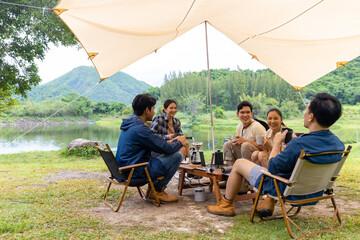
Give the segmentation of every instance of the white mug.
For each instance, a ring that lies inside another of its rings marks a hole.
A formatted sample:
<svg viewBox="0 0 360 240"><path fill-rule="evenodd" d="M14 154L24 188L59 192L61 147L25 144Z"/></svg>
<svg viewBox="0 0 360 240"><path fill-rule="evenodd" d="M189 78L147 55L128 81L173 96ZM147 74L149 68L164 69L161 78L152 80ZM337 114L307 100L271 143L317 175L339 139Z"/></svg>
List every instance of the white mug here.
<svg viewBox="0 0 360 240"><path fill-rule="evenodd" d="M264 143L264 136L256 136L256 144L259 145L263 145Z"/></svg>

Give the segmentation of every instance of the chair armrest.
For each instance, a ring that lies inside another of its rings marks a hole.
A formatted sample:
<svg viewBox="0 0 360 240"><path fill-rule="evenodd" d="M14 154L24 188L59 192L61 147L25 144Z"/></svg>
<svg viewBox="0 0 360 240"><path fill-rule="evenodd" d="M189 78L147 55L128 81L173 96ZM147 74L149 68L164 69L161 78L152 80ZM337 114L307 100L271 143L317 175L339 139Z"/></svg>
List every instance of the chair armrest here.
<svg viewBox="0 0 360 240"><path fill-rule="evenodd" d="M127 166L123 167L120 167L119 170L120 171L127 169L129 169L143 166L148 165L148 162L143 162L145 163L141 163Z"/></svg>
<svg viewBox="0 0 360 240"><path fill-rule="evenodd" d="M276 179L287 184L291 183L290 182L289 180L282 177L277 176L272 174L269 172L264 170L260 170L261 174L262 172L263 174L275 179Z"/></svg>

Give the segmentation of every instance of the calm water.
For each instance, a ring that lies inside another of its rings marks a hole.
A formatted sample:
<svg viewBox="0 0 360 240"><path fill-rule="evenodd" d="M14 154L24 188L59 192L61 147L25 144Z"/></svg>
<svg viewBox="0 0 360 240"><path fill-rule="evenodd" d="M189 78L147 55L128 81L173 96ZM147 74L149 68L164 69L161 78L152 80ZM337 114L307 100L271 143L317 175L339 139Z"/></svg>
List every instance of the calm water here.
<svg viewBox="0 0 360 240"><path fill-rule="evenodd" d="M82 138L97 141L101 141L109 144L111 148L116 148L118 139L120 134L120 129L117 127L114 128L104 127L94 124L88 124L84 125L73 125L51 126L44 127L40 126L34 129L13 143L9 143L17 138L28 130L15 127L0 127L0 154L24 152L25 151L44 151L57 150L68 145L73 139ZM196 142L203 142L203 150L211 149L211 131L203 130L183 129L185 136L193 136ZM345 143L355 143L358 141L356 131L360 132L360 130L351 128L342 127L341 129L333 129L332 131ZM235 133L235 125L234 127L234 131L225 130L219 130L215 131L215 149L222 149L224 137L229 137Z"/></svg>
<svg viewBox="0 0 360 240"><path fill-rule="evenodd" d="M108 143L112 148L116 148L120 132L120 128L113 128L105 127L94 124L84 124L80 125L45 126L39 126L17 140L13 143L9 143L29 130L27 129L22 129L18 127L0 127L0 154L24 152L25 151L43 151L58 150L68 145L73 139L81 138ZM202 150L210 149L211 137L211 132L188 129L183 129L185 136L193 136L196 142L203 142ZM231 131L215 131L216 148L222 148L224 137L230 136L234 133Z"/></svg>

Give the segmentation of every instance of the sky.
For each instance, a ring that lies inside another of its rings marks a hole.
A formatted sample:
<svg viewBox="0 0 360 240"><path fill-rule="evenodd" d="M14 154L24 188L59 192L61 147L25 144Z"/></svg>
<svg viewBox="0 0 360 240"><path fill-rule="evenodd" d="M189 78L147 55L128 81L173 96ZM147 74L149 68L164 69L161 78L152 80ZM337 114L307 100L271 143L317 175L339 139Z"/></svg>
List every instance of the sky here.
<svg viewBox="0 0 360 240"><path fill-rule="evenodd" d="M138 80L143 81L153 86L161 86L164 80L164 76L174 71L179 72L199 71L207 69L205 26L202 24L191 30L159 49L157 53L153 53L120 70L130 75ZM210 64L210 69L228 68L232 70L241 69L249 69L254 70L266 68L266 67L253 58L232 41L212 27L208 25L209 60ZM51 81L65 74L78 66L93 66L84 49L78 49L75 47L58 47L52 46L50 50L46 55L43 61L38 60L37 63L39 67L39 74L42 80L41 84Z"/></svg>

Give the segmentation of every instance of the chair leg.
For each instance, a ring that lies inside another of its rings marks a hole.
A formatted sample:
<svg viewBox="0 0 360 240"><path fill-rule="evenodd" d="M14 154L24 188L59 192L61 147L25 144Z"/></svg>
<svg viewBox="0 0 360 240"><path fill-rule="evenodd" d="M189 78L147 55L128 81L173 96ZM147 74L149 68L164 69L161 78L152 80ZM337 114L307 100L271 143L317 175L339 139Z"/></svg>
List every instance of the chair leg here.
<svg viewBox="0 0 360 240"><path fill-rule="evenodd" d="M137 186L137 191L138 189L139 194L143 200L146 200L147 195L145 195L141 187Z"/></svg>
<svg viewBox="0 0 360 240"><path fill-rule="evenodd" d="M121 195L115 202L116 203L112 204L107 201L108 195L109 192L112 184L110 181L106 191L104 198L104 203L112 209L113 211L118 212L121 206L126 193L127 187L127 185L126 184L122 194Z"/></svg>
<svg viewBox="0 0 360 240"><path fill-rule="evenodd" d="M263 175L260 181L258 192L254 201L253 206L251 213L250 220L252 222L254 222L254 218L256 210L261 194L263 185L264 177ZM263 219L259 216L261 218L260 221Z"/></svg>
<svg viewBox="0 0 360 240"><path fill-rule="evenodd" d="M150 187L151 187L151 191L153 191L155 197L155 201L156 202L152 203L158 207L160 206L160 201L158 197L157 193L154 186L149 173L146 167L144 169L148 179Z"/></svg>

